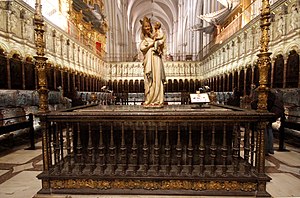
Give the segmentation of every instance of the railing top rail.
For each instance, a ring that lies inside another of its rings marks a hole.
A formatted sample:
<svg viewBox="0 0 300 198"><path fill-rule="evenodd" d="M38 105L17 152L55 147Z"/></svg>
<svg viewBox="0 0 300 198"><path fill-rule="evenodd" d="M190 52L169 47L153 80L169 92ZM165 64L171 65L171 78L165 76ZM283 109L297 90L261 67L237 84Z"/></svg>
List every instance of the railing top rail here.
<svg viewBox="0 0 300 198"><path fill-rule="evenodd" d="M44 115L47 120L54 120L59 122L63 121L82 122L91 122L99 120L113 120L128 121L139 120L164 121L194 121L199 120L230 121L267 121L275 115L272 113L264 112L260 112L252 110L246 110L229 106L221 105L211 105L211 108L200 108L196 105L173 105L167 106L163 108L148 109L141 106L134 106L128 105L124 106L120 105L110 105L108 106L101 106L90 108L75 109L72 111L68 110L68 111L53 112Z"/></svg>

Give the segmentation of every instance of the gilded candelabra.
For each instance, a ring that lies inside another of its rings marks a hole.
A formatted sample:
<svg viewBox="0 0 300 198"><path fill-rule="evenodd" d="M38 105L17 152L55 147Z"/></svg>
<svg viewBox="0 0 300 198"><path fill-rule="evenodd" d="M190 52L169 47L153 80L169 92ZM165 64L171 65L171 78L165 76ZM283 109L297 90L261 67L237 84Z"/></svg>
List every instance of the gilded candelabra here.
<svg viewBox="0 0 300 198"><path fill-rule="evenodd" d="M261 16L260 20L261 36L260 42L261 46L260 49L260 53L258 54L259 60L258 58L259 76L259 84L260 84L258 88L259 95L258 96L258 110L261 111L267 111L267 104L268 90L268 72L270 65L271 60L270 59L270 52L268 52L269 48L269 44L270 38L269 34L270 18L270 7L269 0L262 0Z"/></svg>
<svg viewBox="0 0 300 198"><path fill-rule="evenodd" d="M270 18L270 5L269 0L262 0L261 16L260 21L261 35L260 44L261 44L258 62L259 72L259 77L258 98L258 111L263 112L267 112L267 101L269 88L268 87L268 72L270 65L270 52L268 52L269 48L269 44L270 38L269 34ZM266 182L268 178L265 174L265 130L268 122L261 122L258 126L258 135L257 133L258 143L257 147L259 150L259 156L256 157L257 161L256 162L256 170L260 178L258 184L258 192L257 196L260 197L270 196L266 191Z"/></svg>
<svg viewBox="0 0 300 198"><path fill-rule="evenodd" d="M34 25L35 23L35 43L37 52L35 57L34 55L35 61L36 59L35 64L37 72L38 82L39 104L39 112L47 112L49 111L48 102L48 93L49 91L47 87L46 61L47 59L48 58L44 57L45 53L44 29L44 22L41 10L41 0L37 0L35 6Z"/></svg>

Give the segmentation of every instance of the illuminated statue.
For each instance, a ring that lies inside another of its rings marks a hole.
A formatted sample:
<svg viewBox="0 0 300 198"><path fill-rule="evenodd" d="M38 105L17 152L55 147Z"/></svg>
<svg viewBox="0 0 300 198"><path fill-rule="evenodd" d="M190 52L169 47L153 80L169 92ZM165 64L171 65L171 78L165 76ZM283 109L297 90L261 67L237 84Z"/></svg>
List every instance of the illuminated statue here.
<svg viewBox="0 0 300 198"><path fill-rule="evenodd" d="M145 91L145 98L144 107L163 107L164 101L164 88L163 83L165 80L165 75L164 68L161 55L155 51L154 46L155 41L153 38L153 32L151 23L149 18L145 17L141 20L142 28L141 39L140 50L142 51L144 58L143 63L144 69Z"/></svg>

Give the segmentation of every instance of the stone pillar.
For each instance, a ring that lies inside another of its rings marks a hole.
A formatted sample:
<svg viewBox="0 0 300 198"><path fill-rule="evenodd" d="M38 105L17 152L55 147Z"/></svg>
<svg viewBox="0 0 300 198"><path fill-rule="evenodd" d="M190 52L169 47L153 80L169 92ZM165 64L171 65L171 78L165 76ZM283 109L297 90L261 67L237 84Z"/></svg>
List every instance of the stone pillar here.
<svg viewBox="0 0 300 198"><path fill-rule="evenodd" d="M53 87L55 91L57 89L57 85L56 78L57 78L56 73L57 68L55 67L54 66L53 64L54 69L53 67L53 84L54 82Z"/></svg>
<svg viewBox="0 0 300 198"><path fill-rule="evenodd" d="M230 90L229 89L230 85L229 87L230 81L229 77L230 79L230 73L226 73L227 79L226 90L228 91L232 91Z"/></svg>
<svg viewBox="0 0 300 198"><path fill-rule="evenodd" d="M22 87L24 91L26 89L25 82L25 65L24 61L21 62L22 66L21 64L22 70Z"/></svg>
<svg viewBox="0 0 300 198"><path fill-rule="evenodd" d="M237 89L239 89L240 81L240 72L242 71L238 70L237 73L237 86L236 84ZM242 91L240 90L239 90L240 92ZM233 88L234 88L234 87L233 86Z"/></svg>
<svg viewBox="0 0 300 198"><path fill-rule="evenodd" d="M274 71L275 61L274 57L271 61L271 65L270 63L271 69L271 77L270 82L271 80L270 84L270 88L273 88L274 76Z"/></svg>
<svg viewBox="0 0 300 198"><path fill-rule="evenodd" d="M10 69L10 59L8 55L6 61L7 59L7 66L6 64L7 68L7 88L10 89L11 89L11 77L10 72L11 74Z"/></svg>
<svg viewBox="0 0 300 198"><path fill-rule="evenodd" d="M255 71L254 73L255 69L254 71L255 66L253 64L251 67L251 74L252 72L251 77L251 84L254 84L254 79Z"/></svg>
<svg viewBox="0 0 300 198"><path fill-rule="evenodd" d="M283 88L286 88L286 83L287 69L288 56L283 56L284 61L283 76Z"/></svg>
<svg viewBox="0 0 300 198"><path fill-rule="evenodd" d="M235 71L231 71L233 72L232 75L232 87L231 85L232 89L230 90L228 90L232 92L234 87L235 75Z"/></svg>
<svg viewBox="0 0 300 198"><path fill-rule="evenodd" d="M247 75L247 67L245 67L244 71L243 69L244 73L244 83L243 92L243 96L246 96L246 89L247 83L246 85Z"/></svg>
<svg viewBox="0 0 300 198"><path fill-rule="evenodd" d="M66 71L67 73L67 84L68 88L67 89L69 93L71 90L70 77L70 71Z"/></svg>
<svg viewBox="0 0 300 198"><path fill-rule="evenodd" d="M298 64L299 70L299 75L298 84L298 88L300 88L300 52L298 52L299 56L299 66ZM300 5L300 2L299 3Z"/></svg>

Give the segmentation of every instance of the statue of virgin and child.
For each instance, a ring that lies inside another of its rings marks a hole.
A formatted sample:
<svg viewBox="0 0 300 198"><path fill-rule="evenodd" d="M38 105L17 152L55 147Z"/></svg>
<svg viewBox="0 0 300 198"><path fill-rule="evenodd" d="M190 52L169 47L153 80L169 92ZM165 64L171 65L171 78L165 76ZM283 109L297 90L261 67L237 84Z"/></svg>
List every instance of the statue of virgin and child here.
<svg viewBox="0 0 300 198"><path fill-rule="evenodd" d="M161 29L161 25L158 21L154 25L154 31L152 25L149 18L145 17L140 21L142 26L141 34L141 38L140 49L143 54L144 58L143 60L144 74L145 101L143 104L144 107L157 108L163 107L164 103L164 85L166 82L166 78L163 63L162 56L165 44L166 37L165 36Z"/></svg>

